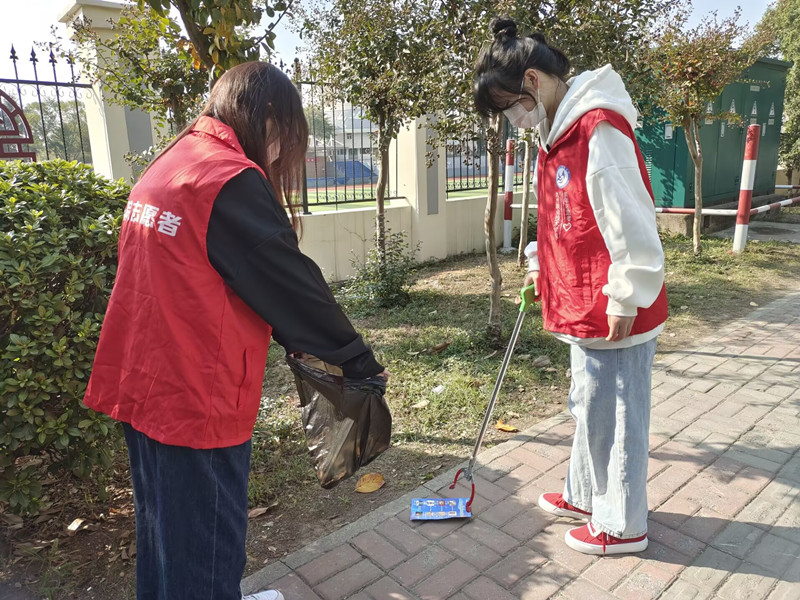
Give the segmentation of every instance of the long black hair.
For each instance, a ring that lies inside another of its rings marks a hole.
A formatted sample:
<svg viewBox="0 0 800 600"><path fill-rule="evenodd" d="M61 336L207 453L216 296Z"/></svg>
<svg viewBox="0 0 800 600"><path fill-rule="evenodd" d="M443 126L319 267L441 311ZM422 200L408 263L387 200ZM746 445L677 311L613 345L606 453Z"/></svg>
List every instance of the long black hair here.
<svg viewBox="0 0 800 600"><path fill-rule="evenodd" d="M508 17L500 17L492 20L489 28L494 39L482 49L476 64L473 90L476 109L481 115L489 117L509 108L509 104L500 100L497 96L497 92L506 92L510 94L524 93L532 97L528 92L521 90L525 70L533 68L565 81L570 71L570 61L563 52L547 43L544 34L534 33L528 36L519 37L516 23Z"/></svg>
<svg viewBox="0 0 800 600"><path fill-rule="evenodd" d="M241 64L232 68L223 74L214 86L200 116L211 116L232 128L246 156L262 168L282 204L289 209L294 226L298 228L297 207L292 201L302 189L303 170L308 141L308 127L298 90L290 79L276 67L268 63L255 61ZM268 121L277 128L276 137L280 144L280 150L277 157L270 156L267 135ZM173 147L178 141L190 133L197 119L174 138L150 166Z"/></svg>

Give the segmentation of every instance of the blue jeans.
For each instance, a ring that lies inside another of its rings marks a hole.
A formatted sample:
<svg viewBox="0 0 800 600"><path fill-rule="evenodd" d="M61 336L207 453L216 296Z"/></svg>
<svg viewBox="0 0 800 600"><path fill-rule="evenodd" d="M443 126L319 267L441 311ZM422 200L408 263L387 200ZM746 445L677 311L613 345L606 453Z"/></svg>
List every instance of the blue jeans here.
<svg viewBox="0 0 800 600"><path fill-rule="evenodd" d="M124 423L124 431L129 454L134 494L137 548L136 566L137 580L137 600L241 600L240 582L246 563L245 541L247 524L247 491L251 446L250 441L235 447L204 450L161 444Z"/></svg>
<svg viewBox="0 0 800 600"><path fill-rule="evenodd" d="M568 408L577 422L569 469L563 496L566 501L582 510L592 512L592 524L597 529L618 538L633 538L646 534L648 509L646 487L648 467L651 375L657 340L653 339L630 348L594 350L571 345L571 368L572 380Z"/></svg>

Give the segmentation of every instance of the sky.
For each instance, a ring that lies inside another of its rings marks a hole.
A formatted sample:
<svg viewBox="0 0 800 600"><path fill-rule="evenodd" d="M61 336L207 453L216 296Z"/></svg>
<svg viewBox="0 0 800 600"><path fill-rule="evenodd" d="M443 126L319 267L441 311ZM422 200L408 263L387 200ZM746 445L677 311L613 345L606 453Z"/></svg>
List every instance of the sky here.
<svg viewBox="0 0 800 600"><path fill-rule="evenodd" d="M23 56L24 60L19 61L20 77L26 78L32 75L28 58L33 42L45 42L51 40L50 27L56 25L63 36L65 30L64 26L58 23L58 16L73 4L73 0L27 0L23 2L7 0L0 0L4 5L2 9L4 23L14 23L13 27L4 27L0 43L0 77L13 77L13 70L9 56L11 44L14 44L19 55ZM716 10L721 18L731 16L740 2L733 0L693 0L694 12L689 24L694 25L708 12ZM276 49L280 58L290 62L296 54L296 47L302 43L298 36L281 23L277 30ZM769 0L745 0L742 4L742 20L754 25L759 20L769 4Z"/></svg>

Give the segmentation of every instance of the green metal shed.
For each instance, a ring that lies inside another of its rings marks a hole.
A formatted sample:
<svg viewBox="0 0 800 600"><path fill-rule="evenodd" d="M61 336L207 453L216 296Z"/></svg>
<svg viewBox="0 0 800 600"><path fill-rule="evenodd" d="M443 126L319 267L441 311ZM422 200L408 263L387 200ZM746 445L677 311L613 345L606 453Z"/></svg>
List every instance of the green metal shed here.
<svg viewBox="0 0 800 600"><path fill-rule="evenodd" d="M762 128L753 196L773 193L778 159L779 138L782 120L786 75L792 63L766 58L759 60L744 72L741 83L728 85L717 100L708 106L708 112L716 113L724 111L736 112L742 116L743 125L730 125L727 121L707 120L701 124L700 135L704 161L703 168L703 187L704 205L711 206L738 198L747 124L760 124ZM694 168L682 128L655 118L646 120L636 133L651 179L657 206L687 208L694 207Z"/></svg>

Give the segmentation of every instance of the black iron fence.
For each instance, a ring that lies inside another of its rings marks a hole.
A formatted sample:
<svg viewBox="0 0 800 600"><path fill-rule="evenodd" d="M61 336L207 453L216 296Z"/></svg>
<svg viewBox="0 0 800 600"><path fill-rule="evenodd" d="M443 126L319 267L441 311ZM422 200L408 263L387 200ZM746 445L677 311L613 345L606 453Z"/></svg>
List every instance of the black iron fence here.
<svg viewBox="0 0 800 600"><path fill-rule="evenodd" d="M341 204L371 202L375 200L380 168L380 159L378 148L377 129L366 116L362 108L336 99L325 85L303 80L296 83L301 94L309 127L309 144L306 156L306 190L304 194L304 209L308 212L312 206L335 206ZM397 182L398 162L398 152L395 144L390 161L386 199L398 198Z"/></svg>
<svg viewBox="0 0 800 600"><path fill-rule="evenodd" d="M78 83L78 71L75 58L72 52L61 56L52 49L47 51L32 49L27 57L20 56L12 44L9 57L11 70L5 69L11 77L0 78L0 159L12 159L47 160L57 158L91 163L91 156L86 119L85 102L91 93L90 84ZM42 69L41 60L46 60L48 67Z"/></svg>
<svg viewBox="0 0 800 600"><path fill-rule="evenodd" d="M485 135L482 130L475 128L461 139L450 139L445 146L445 153L448 194L455 195L462 192L487 190L489 182ZM508 139L516 140L515 163L515 173L514 186L521 186L523 182L524 146L521 142L521 131L506 122L503 134L503 149ZM505 156L500 159L497 171L501 187L503 185L505 169Z"/></svg>

